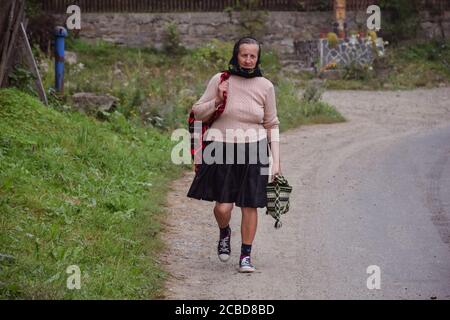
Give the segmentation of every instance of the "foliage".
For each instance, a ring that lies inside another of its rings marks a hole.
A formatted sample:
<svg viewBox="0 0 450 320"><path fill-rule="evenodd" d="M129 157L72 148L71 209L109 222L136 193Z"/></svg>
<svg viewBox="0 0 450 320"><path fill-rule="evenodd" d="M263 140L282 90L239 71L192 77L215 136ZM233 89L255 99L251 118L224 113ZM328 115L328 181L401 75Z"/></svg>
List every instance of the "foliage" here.
<svg viewBox="0 0 450 320"><path fill-rule="evenodd" d="M415 38L419 24L419 10L420 0L380 0L380 6L381 10L389 13L384 20L382 28L383 30L383 38L387 39L392 42L397 43L402 40Z"/></svg>
<svg viewBox="0 0 450 320"><path fill-rule="evenodd" d="M30 19L27 28L27 33L31 42L33 46L38 46L46 55L50 55L51 51L53 36L53 31L56 24L55 18L51 14L38 10L32 9L33 14L26 16Z"/></svg>
<svg viewBox="0 0 450 320"><path fill-rule="evenodd" d="M296 127L301 124L326 123L341 122L345 120L339 112L335 108L320 100L323 91L322 84L314 82L308 83L309 88L307 92L304 93L303 98L299 98L298 89L291 81L281 80L278 85L276 90L277 98L277 107L281 131Z"/></svg>
<svg viewBox="0 0 450 320"><path fill-rule="evenodd" d="M328 0L317 0L312 3L315 5L315 6L314 10L321 11L328 11L330 8L330 1ZM295 6L298 11L305 11L307 8L307 3L305 3L309 1L301 0L297 0L293 2ZM310 3L311 5L311 0Z"/></svg>
<svg viewBox="0 0 450 320"><path fill-rule="evenodd" d="M25 3L25 11L27 18L33 18L42 14L42 1L38 0L26 0Z"/></svg>
<svg viewBox="0 0 450 320"><path fill-rule="evenodd" d="M163 43L163 48L166 53L170 55L176 55L181 54L183 53L185 49L181 44L179 31L175 22L170 22L166 24L166 28Z"/></svg>
<svg viewBox="0 0 450 320"><path fill-rule="evenodd" d="M315 103L320 101L322 97L322 95L324 91L324 87L322 82L318 80L312 80L307 83L305 90L303 94L303 100L307 102Z"/></svg>
<svg viewBox="0 0 450 320"><path fill-rule="evenodd" d="M328 44L330 48L336 48L338 45L338 36L333 32L329 32L327 35Z"/></svg>
<svg viewBox="0 0 450 320"><path fill-rule="evenodd" d="M377 57L374 61L372 70L368 67L356 67L347 69L346 79L342 80L327 80L326 85L327 89L343 89L354 90L363 89L368 90L391 89L413 89L419 87L425 87L448 86L450 83L450 45L448 41L444 42L442 41L435 40L431 41L420 41L396 46L387 51L385 55Z"/></svg>
<svg viewBox="0 0 450 320"><path fill-rule="evenodd" d="M35 88L35 83L36 78L30 70L24 68L21 64L17 64L13 69L13 70L8 76L10 85L18 88L32 95L37 95Z"/></svg>
<svg viewBox="0 0 450 320"><path fill-rule="evenodd" d="M361 64L353 60L350 64L344 67L344 73L343 78L346 80L357 80L366 81L370 79L372 77L373 69L370 65L365 64Z"/></svg>
<svg viewBox="0 0 450 320"><path fill-rule="evenodd" d="M199 65L205 68L220 70L227 69L228 67L228 63L231 57L233 48L233 44L229 42L224 42L217 39L213 39L213 40L200 47L196 49L191 52L191 56L187 56L184 58L191 60L195 65Z"/></svg>
<svg viewBox="0 0 450 320"><path fill-rule="evenodd" d="M425 86L429 87L448 84L450 81L450 46L449 42L443 42L435 40L433 41L424 41L411 45L399 47L389 55L390 64L392 69L387 81L393 83L396 87L407 88Z"/></svg>
<svg viewBox="0 0 450 320"><path fill-rule="evenodd" d="M100 122L79 113L61 113L43 105L37 100L15 89L0 90L0 203L0 253L14 257L8 264L0 258L0 299L145 299L158 297L165 274L155 258L162 245L158 237L167 181L177 176L181 168L172 164L170 154L173 144L168 136L159 134L155 129L135 127L117 112L107 122ZM81 290L68 290L66 286L66 267L77 264L81 270Z"/></svg>
<svg viewBox="0 0 450 320"><path fill-rule="evenodd" d="M266 21L267 23L268 11L259 10L261 0L238 0L234 6L227 7L224 11L230 15L230 19L233 12L239 12L239 15L237 17L239 25L239 34L245 35L249 35L258 38L260 38L266 34L267 30Z"/></svg>

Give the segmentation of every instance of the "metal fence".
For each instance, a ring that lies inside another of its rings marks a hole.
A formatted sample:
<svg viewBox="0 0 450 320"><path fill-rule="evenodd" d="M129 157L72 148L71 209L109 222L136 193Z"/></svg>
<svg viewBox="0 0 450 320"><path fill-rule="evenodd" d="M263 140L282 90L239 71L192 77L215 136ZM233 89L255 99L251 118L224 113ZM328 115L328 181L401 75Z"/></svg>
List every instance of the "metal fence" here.
<svg viewBox="0 0 450 320"><path fill-rule="evenodd" d="M239 6L248 7L257 10L280 11L328 11L333 10L334 0L262 0L258 1L228 0L42 0L43 9L48 12L64 12L70 4L77 4L83 12L169 12L222 11L228 8L235 8ZM376 4L378 0L347 0L347 10L361 10L371 4Z"/></svg>

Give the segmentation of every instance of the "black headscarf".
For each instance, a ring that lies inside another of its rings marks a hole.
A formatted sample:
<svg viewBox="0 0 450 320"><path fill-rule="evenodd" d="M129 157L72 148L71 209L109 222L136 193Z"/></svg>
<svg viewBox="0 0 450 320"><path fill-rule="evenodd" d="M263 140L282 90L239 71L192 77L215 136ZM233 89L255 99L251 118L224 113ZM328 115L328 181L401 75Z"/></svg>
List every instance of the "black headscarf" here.
<svg viewBox="0 0 450 320"><path fill-rule="evenodd" d="M229 68L228 70L231 74L241 76L246 78L261 77L263 76L259 67L261 54L261 47L258 41L254 38L247 36L240 39L235 43L233 51L233 55L229 63ZM257 42L259 48L257 62L255 68L251 69L241 67L238 62L238 58L239 48L241 44L245 44L247 39L251 39Z"/></svg>

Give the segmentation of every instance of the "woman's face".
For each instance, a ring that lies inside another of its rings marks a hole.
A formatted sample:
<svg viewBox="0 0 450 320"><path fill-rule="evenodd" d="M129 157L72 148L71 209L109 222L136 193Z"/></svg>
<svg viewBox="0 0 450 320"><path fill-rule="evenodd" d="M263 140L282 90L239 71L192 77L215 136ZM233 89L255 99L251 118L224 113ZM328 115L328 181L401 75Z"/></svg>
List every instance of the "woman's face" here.
<svg viewBox="0 0 450 320"><path fill-rule="evenodd" d="M257 44L241 44L239 48L238 58L238 62L241 67L251 69L256 67L256 65L258 57L258 52L259 48Z"/></svg>

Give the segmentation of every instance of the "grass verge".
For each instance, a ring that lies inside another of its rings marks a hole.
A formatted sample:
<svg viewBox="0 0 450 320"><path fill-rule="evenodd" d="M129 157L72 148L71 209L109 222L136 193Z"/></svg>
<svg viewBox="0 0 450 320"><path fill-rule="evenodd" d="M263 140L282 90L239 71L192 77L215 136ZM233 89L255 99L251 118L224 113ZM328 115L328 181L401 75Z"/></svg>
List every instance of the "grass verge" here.
<svg viewBox="0 0 450 320"><path fill-rule="evenodd" d="M0 90L0 249L0 297L5 298L45 299L150 298L158 295L165 276L154 255L163 246L157 236L160 230L167 182L177 177L182 168L169 162L172 143L169 138L153 129L145 129L134 127L119 119L101 122L77 113L61 113L44 106L36 99L14 89ZM81 290L68 290L66 268L75 264L81 269Z"/></svg>

